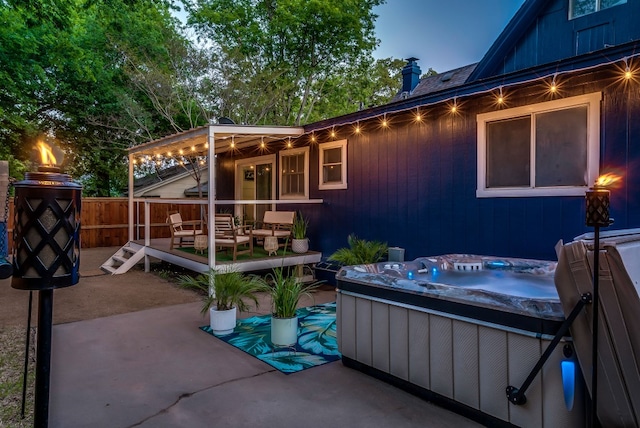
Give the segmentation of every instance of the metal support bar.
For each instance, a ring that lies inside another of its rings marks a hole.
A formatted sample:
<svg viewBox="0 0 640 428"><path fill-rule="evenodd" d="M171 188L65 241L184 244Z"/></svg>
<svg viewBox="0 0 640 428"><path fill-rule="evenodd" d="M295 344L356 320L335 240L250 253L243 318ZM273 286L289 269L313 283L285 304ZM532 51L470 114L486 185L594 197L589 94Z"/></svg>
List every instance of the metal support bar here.
<svg viewBox="0 0 640 428"><path fill-rule="evenodd" d="M592 303L592 297L591 293L584 293L574 307L572 311L562 324L554 337L532 370L520 388L509 386L506 389L506 394L509 401L513 404L518 405L522 405L526 403L526 399L525 392L531 384L550 356L553 351L567 332L574 321L586 304Z"/></svg>
<svg viewBox="0 0 640 428"><path fill-rule="evenodd" d="M27 383L28 369L29 353L30 345L30 336L32 313L32 309L33 291L30 291L29 293L28 314L26 336L25 352L24 359L23 382L21 414L23 420L25 416L26 396Z"/></svg>
<svg viewBox="0 0 640 428"><path fill-rule="evenodd" d="M44 428L48 427L49 402L50 384L50 368L52 336L53 293L53 292L53 289L39 290L39 312L38 317L36 374L35 387L34 427L39 428Z"/></svg>

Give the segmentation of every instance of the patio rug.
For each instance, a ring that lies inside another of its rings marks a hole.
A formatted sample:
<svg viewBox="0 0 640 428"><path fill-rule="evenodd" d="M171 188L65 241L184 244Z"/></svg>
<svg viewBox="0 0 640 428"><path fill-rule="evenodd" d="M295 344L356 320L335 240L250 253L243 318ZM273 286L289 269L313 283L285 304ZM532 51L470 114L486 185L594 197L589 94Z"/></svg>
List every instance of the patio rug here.
<svg viewBox="0 0 640 428"><path fill-rule="evenodd" d="M213 336L259 359L286 374L293 373L341 359L341 355L338 351L336 336L336 303L332 302L298 309L299 325L298 340L294 347L286 348L275 348L270 339L270 315L258 316L238 320L237 325L233 333L223 336ZM200 327L201 330L213 335L209 325Z"/></svg>

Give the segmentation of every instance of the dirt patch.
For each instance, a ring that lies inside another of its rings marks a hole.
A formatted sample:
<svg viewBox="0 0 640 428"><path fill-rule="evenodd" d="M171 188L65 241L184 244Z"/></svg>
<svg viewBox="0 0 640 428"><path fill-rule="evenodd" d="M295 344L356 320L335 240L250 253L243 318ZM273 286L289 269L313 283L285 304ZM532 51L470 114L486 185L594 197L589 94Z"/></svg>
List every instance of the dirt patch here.
<svg viewBox="0 0 640 428"><path fill-rule="evenodd" d="M201 297L189 290L182 289L172 280L183 271L174 271L171 265L153 264L153 273L145 273L139 266L122 275L106 275L99 272L99 265L118 249L93 249L83 250L81 265L81 279L77 285L54 290L54 307L53 312L54 324L66 323L172 305L199 301ZM5 328L16 326L26 326L28 310L29 291L12 289L10 279L0 281L0 332ZM33 292L33 320L36 320L38 292Z"/></svg>

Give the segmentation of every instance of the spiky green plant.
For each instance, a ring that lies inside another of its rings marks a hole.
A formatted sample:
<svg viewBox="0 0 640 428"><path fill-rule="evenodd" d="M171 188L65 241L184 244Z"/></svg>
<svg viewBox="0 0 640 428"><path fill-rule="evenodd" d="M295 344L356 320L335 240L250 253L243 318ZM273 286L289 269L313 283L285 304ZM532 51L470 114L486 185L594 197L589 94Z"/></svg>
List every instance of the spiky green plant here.
<svg viewBox="0 0 640 428"><path fill-rule="evenodd" d="M311 292L318 287L319 283L307 284L300 282L293 276L286 276L282 267L273 269L273 272L266 276L267 281L271 283L268 291L270 292L272 304L272 315L277 318L291 318L295 316L297 307L300 300L304 295L312 298Z"/></svg>
<svg viewBox="0 0 640 428"><path fill-rule="evenodd" d="M211 306L215 306L219 310L227 310L235 307L240 311L247 311L250 307L246 301L252 301L257 308L259 304L256 293L265 290L264 282L259 276L253 275L246 275L238 271L220 272L213 269L206 273L194 277L186 275L182 275L178 278L178 282L181 287L198 290L205 293L201 313L206 313ZM210 282L213 286L213 294L209 293Z"/></svg>
<svg viewBox="0 0 640 428"><path fill-rule="evenodd" d="M377 241L369 241L357 238L356 234L350 234L348 237L348 242L349 248L341 248L334 252L328 259L332 261L336 261L345 265L354 265L375 263L383 259L383 257L387 254L388 248L388 244Z"/></svg>
<svg viewBox="0 0 640 428"><path fill-rule="evenodd" d="M305 239L308 226L308 220L304 218L301 212L298 212L293 223L292 227L293 239Z"/></svg>

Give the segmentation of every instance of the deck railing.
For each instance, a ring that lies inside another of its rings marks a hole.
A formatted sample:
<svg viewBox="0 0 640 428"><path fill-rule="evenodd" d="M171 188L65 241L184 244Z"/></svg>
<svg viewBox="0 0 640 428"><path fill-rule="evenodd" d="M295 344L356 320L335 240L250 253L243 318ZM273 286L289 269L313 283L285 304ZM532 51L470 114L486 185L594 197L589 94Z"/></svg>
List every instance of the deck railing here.
<svg viewBox="0 0 640 428"><path fill-rule="evenodd" d="M129 240L128 198L88 198L82 198L81 225L81 248L107 247L124 245ZM166 223L167 211L179 210L184 220L192 220L199 219L202 211L199 207L208 205L207 199L171 199L153 198L143 199L135 198L134 203L134 239L143 239L166 238L170 237L170 232ZM311 204L320 204L323 200L276 200L244 201L223 200L215 202L218 210L228 207L233 212L236 206L255 204L266 204L276 207L280 205ZM9 252L12 251L13 241L12 237L14 224L13 201L9 200L8 235Z"/></svg>

